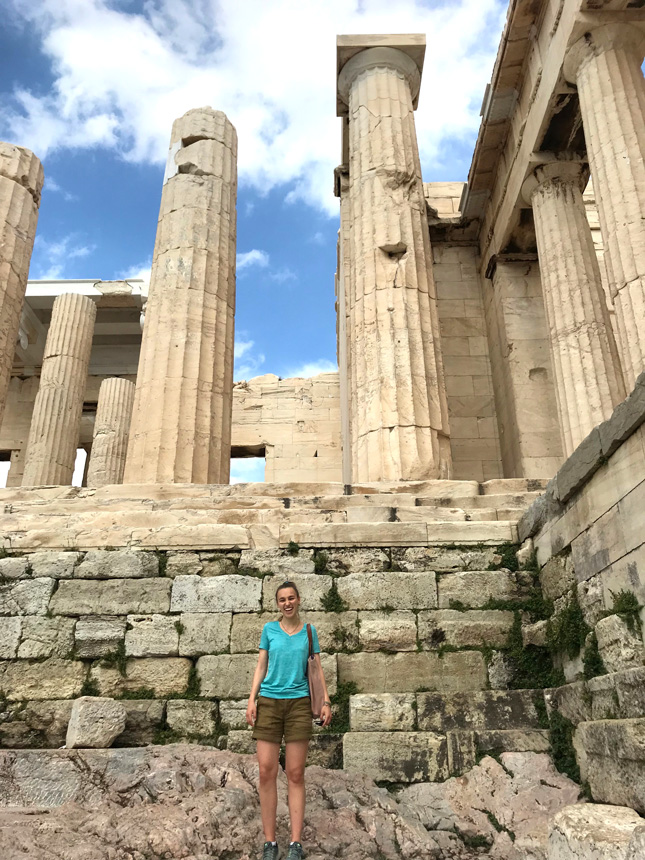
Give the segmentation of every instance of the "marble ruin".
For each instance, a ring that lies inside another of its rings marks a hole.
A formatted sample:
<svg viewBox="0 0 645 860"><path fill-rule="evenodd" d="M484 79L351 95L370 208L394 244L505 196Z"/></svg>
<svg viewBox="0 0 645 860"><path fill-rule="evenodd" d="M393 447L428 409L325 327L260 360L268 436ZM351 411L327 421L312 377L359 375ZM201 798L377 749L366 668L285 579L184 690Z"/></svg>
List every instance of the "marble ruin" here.
<svg viewBox="0 0 645 860"><path fill-rule="evenodd" d="M642 0L512 0L483 109L468 182L423 182L415 128L425 53L423 35L342 35L337 40L337 100L342 157L332 179L340 210L335 281L338 371L307 379L233 379L237 141L230 119L210 106L187 111L172 127L149 290L139 282L26 282L44 176L37 157L18 145L0 143L0 456L11 463L3 500L0 564L0 747L23 750L8 755L0 807L48 805L25 773L67 773L67 753L51 757L85 706L114 716L102 746L133 747L170 741L197 742L232 753L252 750L242 715L260 630L280 576L300 582L307 615L317 626L336 710L347 722L313 741L310 761L402 785L434 841L410 856L467 857L468 838L505 860L565 860L591 856L590 846L607 845L605 857L636 860L645 848L645 506L645 29ZM229 485L231 457L265 457L265 482ZM504 785L508 805L486 798L488 817L458 777L467 773L473 786ZM536 809L519 811L514 773L527 775ZM82 488L70 486L78 447L89 454ZM80 786L63 776L59 802L76 797ZM114 766L128 768L130 750L115 750ZM576 803L583 782L593 803ZM107 753L86 754L98 769ZM380 846L364 857L391 856Z"/></svg>

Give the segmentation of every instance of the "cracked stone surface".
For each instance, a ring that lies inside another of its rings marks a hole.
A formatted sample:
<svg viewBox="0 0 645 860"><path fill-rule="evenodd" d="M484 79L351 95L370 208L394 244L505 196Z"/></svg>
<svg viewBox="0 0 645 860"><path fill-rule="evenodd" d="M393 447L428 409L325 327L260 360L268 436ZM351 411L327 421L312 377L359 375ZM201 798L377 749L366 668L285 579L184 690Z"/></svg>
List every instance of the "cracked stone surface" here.
<svg viewBox="0 0 645 860"><path fill-rule="evenodd" d="M0 855L5 860L189 860L252 860L262 843L258 794L258 770L255 757L191 745L179 744L161 747L100 750L7 751L0 754ZM394 796L365 777L313 766L307 769L307 811L303 840L309 860L343 857L352 860L418 860L470 860L486 856L500 860L520 858L506 830L497 831L485 811L490 810L503 827L515 826L519 840L542 837L548 818L577 798L578 787L554 771L547 755L503 754L505 768L489 757L466 776L438 785L417 786ZM289 837L285 774L278 772L278 840L283 847ZM468 834L491 834L491 850L468 847L454 831L455 825ZM537 837L531 829L537 821Z"/></svg>

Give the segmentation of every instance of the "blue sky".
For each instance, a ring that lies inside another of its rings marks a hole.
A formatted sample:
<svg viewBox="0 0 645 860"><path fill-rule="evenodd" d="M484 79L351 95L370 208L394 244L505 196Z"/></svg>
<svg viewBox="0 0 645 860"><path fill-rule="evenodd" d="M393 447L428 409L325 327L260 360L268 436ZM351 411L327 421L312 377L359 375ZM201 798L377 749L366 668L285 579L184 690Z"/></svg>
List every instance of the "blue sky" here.
<svg viewBox="0 0 645 860"><path fill-rule="evenodd" d="M239 157L236 379L272 372L282 376L310 374L335 367L334 279L338 212L331 175L340 155L340 121L335 118L335 37L336 33L425 32L429 38L417 125L425 181L465 180L479 123L480 102L492 69L507 4L496 0L222 0L5 0L0 38L0 138L31 148L43 160L46 180L30 277L114 279L143 272L150 266L168 139L173 118L202 103L225 110L239 131Z"/></svg>

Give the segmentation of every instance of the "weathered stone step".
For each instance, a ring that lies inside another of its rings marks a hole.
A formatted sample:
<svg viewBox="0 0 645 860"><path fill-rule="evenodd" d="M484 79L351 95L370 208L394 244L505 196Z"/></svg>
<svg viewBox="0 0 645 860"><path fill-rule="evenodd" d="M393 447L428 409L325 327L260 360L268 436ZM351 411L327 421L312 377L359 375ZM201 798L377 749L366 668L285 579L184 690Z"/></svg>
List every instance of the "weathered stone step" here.
<svg viewBox="0 0 645 860"><path fill-rule="evenodd" d="M497 731L454 731L446 733L415 731L379 732L347 732L343 739L343 767L350 772L361 773L375 780L396 783L406 783L442 781L451 776L458 776L474 767L483 755L498 755L504 752L548 752L550 748L547 730L501 730Z"/></svg>

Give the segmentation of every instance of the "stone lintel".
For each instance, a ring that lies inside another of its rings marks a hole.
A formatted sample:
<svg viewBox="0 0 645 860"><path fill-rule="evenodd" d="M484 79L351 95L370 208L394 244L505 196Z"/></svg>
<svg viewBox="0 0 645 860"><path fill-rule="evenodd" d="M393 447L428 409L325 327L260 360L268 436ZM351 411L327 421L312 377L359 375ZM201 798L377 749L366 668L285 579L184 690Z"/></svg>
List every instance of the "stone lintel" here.
<svg viewBox="0 0 645 860"><path fill-rule="evenodd" d="M337 35L337 88L338 86L338 77L345 64L354 56L364 50L376 47L386 47L399 50L411 58L415 63L421 77L423 69L426 45L426 39L424 34L392 34L372 35L359 34L355 35ZM348 108L341 98L337 91L337 116L347 116ZM418 94L412 98L414 110L418 105Z"/></svg>

